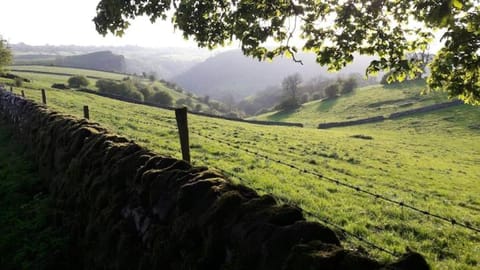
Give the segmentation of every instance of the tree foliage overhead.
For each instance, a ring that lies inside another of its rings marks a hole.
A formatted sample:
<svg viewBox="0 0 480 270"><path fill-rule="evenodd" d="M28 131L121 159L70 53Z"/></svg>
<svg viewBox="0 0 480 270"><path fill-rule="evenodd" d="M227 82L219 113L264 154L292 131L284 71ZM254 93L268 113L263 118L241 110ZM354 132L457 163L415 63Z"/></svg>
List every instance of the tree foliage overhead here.
<svg viewBox="0 0 480 270"><path fill-rule="evenodd" d="M411 1L389 0L345 0L341 1L295 0L139 0L132 1L101 0L97 8L97 15L94 20L98 32L105 35L110 32L121 36L129 25L129 21L140 15L147 15L153 23L158 19L168 19L167 14L173 14L172 21L176 28L181 30L185 38L193 38L200 47L212 48L224 45L234 40L239 41L244 54L263 60L280 55L291 55L295 60L295 53L300 49L314 52L317 56L317 62L322 65L326 65L332 70L339 70L354 59L354 53L378 56L378 60L373 61L367 70L368 75L382 70L391 71L394 78L400 81L413 76L421 71L422 63L412 58L408 59L407 55L412 52L425 51L433 39L433 31L442 31L444 45L437 54L430 66L432 74L428 79L429 87L435 90L446 90L453 96L458 96L471 104L480 104L480 13L480 0L465 1L455 0L415 0ZM301 38L304 42L301 48L292 45L291 38ZM276 42L274 47L267 46L272 41Z"/></svg>

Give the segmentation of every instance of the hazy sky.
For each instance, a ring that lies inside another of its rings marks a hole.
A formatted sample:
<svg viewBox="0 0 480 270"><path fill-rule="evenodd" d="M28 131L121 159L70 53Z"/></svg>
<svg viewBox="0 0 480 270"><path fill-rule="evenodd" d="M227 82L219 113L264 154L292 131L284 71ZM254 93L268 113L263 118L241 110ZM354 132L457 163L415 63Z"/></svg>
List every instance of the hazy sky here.
<svg viewBox="0 0 480 270"><path fill-rule="evenodd" d="M195 42L185 41L179 32L175 33L172 25L168 22L158 22L152 25L146 18L137 18L126 32L122 38L116 37L110 34L104 37L97 33L92 19L96 16L96 6L100 0L0 0L0 35L10 43L17 43L22 42L32 45L67 45L71 44L80 45L135 45L151 47L196 47Z"/></svg>

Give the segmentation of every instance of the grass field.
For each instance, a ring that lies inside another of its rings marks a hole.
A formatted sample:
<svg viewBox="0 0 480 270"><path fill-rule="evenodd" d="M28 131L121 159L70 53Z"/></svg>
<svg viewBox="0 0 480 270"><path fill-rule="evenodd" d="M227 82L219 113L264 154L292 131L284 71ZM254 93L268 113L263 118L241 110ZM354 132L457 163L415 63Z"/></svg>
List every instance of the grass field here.
<svg viewBox="0 0 480 270"><path fill-rule="evenodd" d="M11 72L24 78L31 80L31 83L24 83L24 86L28 88L43 89L51 89L52 84L57 83L61 83L68 84L68 79L74 75L80 75L87 76L90 83L89 88L93 90L98 90L95 84L98 78L110 79L119 81L128 76L128 75L83 69L48 66L34 66L36 65L28 66L21 65L17 66L10 66L9 68L16 71ZM182 92L176 91L168 87L160 81L151 82L145 78L135 77L138 79L148 85L150 85L168 93L172 96L174 104L177 99L187 99L187 94ZM9 83L10 79L0 78L0 83ZM192 107L200 103L192 98Z"/></svg>
<svg viewBox="0 0 480 270"><path fill-rule="evenodd" d="M267 113L253 117L250 119L261 120L303 123L305 126L314 127L321 123L330 122L347 121L376 116L387 116L392 113L448 101L446 94L437 92L421 94L427 88L423 81L405 83L401 85L392 86L374 85L357 89L353 92L335 99L319 100L309 102L304 104L298 109L291 111L276 111Z"/></svg>
<svg viewBox="0 0 480 270"><path fill-rule="evenodd" d="M255 188L261 193L272 193L283 202L297 205L314 214L310 219L328 221L339 225L349 232L362 237L391 251L402 253L408 247L423 253L435 269L477 269L480 265L480 234L388 203L275 162L279 160L311 172L316 172L448 218L452 218L478 228L480 227L480 188L478 184L480 157L480 109L466 106L460 106L429 114L376 124L328 130L260 126L190 115L189 120L193 164L220 168L232 176L232 180ZM101 123L112 131L128 137L160 154L181 158L174 116L174 112L140 105L134 105L75 91L47 91L48 106L55 110L81 117L83 105L90 105L91 120ZM392 260L392 256L369 247L337 230L347 247L354 248L361 246L375 257L384 260ZM25 89L28 98L40 101L40 91ZM246 151L254 151L266 155L268 159L256 156Z"/></svg>
<svg viewBox="0 0 480 270"><path fill-rule="evenodd" d="M16 142L13 135L0 118L0 228L0 269L62 269L61 255L66 245L66 239L63 233L49 225L49 219L52 215L51 204L46 187L39 177L30 156L25 152L25 148Z"/></svg>
<svg viewBox="0 0 480 270"><path fill-rule="evenodd" d="M34 71L54 73L58 73L74 75L82 75L88 77L95 77L114 80L121 80L127 75L115 73L100 71L76 68L71 68L51 66L24 65L14 66L16 65L8 67L11 69L21 71Z"/></svg>

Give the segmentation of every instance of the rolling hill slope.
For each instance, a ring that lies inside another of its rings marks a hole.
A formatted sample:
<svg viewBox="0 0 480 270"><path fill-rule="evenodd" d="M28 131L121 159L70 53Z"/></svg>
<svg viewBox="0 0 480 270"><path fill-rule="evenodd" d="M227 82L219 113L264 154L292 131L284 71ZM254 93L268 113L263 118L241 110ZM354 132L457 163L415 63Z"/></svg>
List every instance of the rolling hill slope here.
<svg viewBox="0 0 480 270"><path fill-rule="evenodd" d="M296 110L290 111L276 111L263 114L253 117L250 119L261 120L299 122L310 127L316 127L319 123L348 121L377 116L385 116L393 113L449 101L445 93L432 93L422 94L422 91L426 89L425 82L418 82L410 82L397 85L387 86L379 85L369 86L357 89L352 93L333 99L318 100L306 103Z"/></svg>
<svg viewBox="0 0 480 270"><path fill-rule="evenodd" d="M355 61L338 73L329 73L326 68L316 63L315 54L299 53L296 58L303 60L303 65L296 63L291 59L285 58L275 58L272 62L260 61L244 56L240 50L231 50L209 58L203 62L199 63L183 73L172 78L172 80L181 86L195 93L203 95L209 95L216 98L220 98L230 95L237 99L243 98L264 90L266 87L280 84L285 77L294 73L300 73L305 81L311 78L319 76L327 77L331 78L351 73L358 73L363 74L367 66L373 58L362 56L356 56Z"/></svg>
<svg viewBox="0 0 480 270"><path fill-rule="evenodd" d="M173 99L173 104L180 100L188 101L187 105L190 109L194 109L198 105L202 107L202 111L214 114L220 114L216 109L205 103L194 95L177 88L173 89L165 83L161 81L156 81L152 82L145 78L119 73L115 73L88 69L48 66L26 65L20 65L18 66L10 66L9 68L13 74L29 79L32 82L24 83L25 87L40 89L52 89L52 84L57 83L62 83L67 84L68 79L72 76L77 75L81 75L86 77L89 79L90 83L88 87L93 90L98 90L95 84L97 80L104 79L120 81L128 77L133 78L159 91L166 91ZM8 79L0 78L0 83L3 81L8 83Z"/></svg>

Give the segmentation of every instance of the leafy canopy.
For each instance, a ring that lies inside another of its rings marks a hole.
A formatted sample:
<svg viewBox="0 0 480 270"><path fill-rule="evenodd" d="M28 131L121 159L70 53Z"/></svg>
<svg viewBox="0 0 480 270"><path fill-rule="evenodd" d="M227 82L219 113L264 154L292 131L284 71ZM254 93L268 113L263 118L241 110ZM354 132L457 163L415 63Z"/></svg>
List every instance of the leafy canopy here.
<svg viewBox="0 0 480 270"><path fill-rule="evenodd" d="M376 55L379 60L372 61L366 72L368 76L382 70L391 71L392 78L401 81L408 78L412 78L421 71L422 63L416 59L408 58L408 53L426 51L433 38L433 31L442 31L444 44L430 65L432 75L427 79L431 89L448 91L451 96L457 96L472 104L480 104L480 59L480 0L463 1L459 0L415 0L411 1L393 0L345 0L341 1L327 0L178 0L137 0L133 1L101 0L97 8L97 15L94 19L97 31L104 35L110 32L121 36L129 25L129 21L140 15L147 15L153 23L158 19L166 20L171 13L174 26L182 31L185 38L193 38L200 47L212 48L224 45L234 40L239 40L243 53L261 60L270 59L279 55L291 55L296 62L295 53L300 49L313 52L317 55L317 62L334 70L340 69L353 60L355 52L365 55ZM301 49L291 44L293 38L300 38L304 42ZM277 45L273 47L267 46L273 41Z"/></svg>

